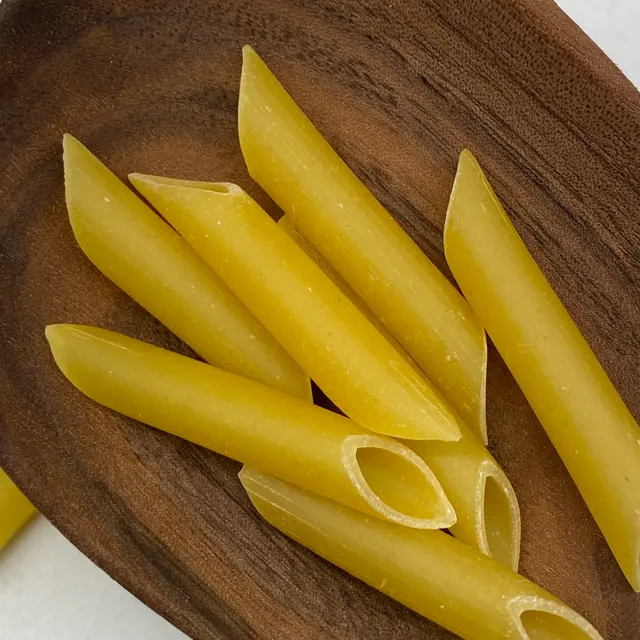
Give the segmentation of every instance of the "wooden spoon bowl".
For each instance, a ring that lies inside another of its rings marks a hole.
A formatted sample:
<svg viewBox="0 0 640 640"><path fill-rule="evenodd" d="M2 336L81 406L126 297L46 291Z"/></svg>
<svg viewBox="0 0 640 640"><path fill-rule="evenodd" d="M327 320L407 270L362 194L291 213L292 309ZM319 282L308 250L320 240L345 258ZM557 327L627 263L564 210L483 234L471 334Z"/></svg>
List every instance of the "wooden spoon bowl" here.
<svg viewBox="0 0 640 640"><path fill-rule="evenodd" d="M61 134L72 131L122 177L133 171L187 178L237 181L277 216L276 208L247 176L237 142L236 109L242 45L251 42L332 144L435 262L446 271L440 236L458 153L466 145L475 152L534 255L578 323L636 417L640 415L639 373L640 337L640 114L638 93L596 46L549 0L220 0L216 2L153 0L3 0L0 13L0 462L44 514L77 546L118 581L193 638L330 639L445 639L453 636L341 572L271 529L255 514L236 477L238 464L108 411L80 395L57 371L44 340L44 325L55 322L93 323L188 354L188 349L96 271L75 244L64 205ZM610 640L636 640L640 635L640 597L632 592L563 466L502 362L492 349L489 366L488 411L491 448L519 494L524 522L521 571L584 614Z"/></svg>

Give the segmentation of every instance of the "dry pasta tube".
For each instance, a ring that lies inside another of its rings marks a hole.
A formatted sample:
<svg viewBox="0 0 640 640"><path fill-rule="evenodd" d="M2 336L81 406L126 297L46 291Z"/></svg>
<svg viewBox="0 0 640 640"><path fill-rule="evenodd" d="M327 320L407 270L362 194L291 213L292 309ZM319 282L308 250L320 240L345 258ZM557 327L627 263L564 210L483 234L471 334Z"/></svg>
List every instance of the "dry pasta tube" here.
<svg viewBox="0 0 640 640"><path fill-rule="evenodd" d="M576 484L627 578L635 590L640 590L640 429L582 335L530 254L505 212L477 162L469 151L462 151L450 201L444 236L445 253L453 274L525 395Z"/></svg>
<svg viewBox="0 0 640 640"><path fill-rule="evenodd" d="M367 516L320 496L245 466L240 474L241 481L258 512L273 526L322 557L415 611L468 640L602 640L600 634L580 615L537 585L441 531L419 531Z"/></svg>
<svg viewBox="0 0 640 640"><path fill-rule="evenodd" d="M97 402L130 417L268 473L340 501L367 514L389 519L410 527L426 528L451 526L455 521L455 513L433 473L415 453L396 441L378 436L359 427L349 419L273 389L203 363L107 330L77 325L49 325L46 332L55 361L62 372L80 391Z"/></svg>
<svg viewBox="0 0 640 640"><path fill-rule="evenodd" d="M292 223L334 267L386 327L469 426L486 442L485 402L487 350L484 330L466 301L380 204L331 147L287 93L253 49L246 45L243 50L243 64L239 100L238 123L241 148L250 174L290 218Z"/></svg>

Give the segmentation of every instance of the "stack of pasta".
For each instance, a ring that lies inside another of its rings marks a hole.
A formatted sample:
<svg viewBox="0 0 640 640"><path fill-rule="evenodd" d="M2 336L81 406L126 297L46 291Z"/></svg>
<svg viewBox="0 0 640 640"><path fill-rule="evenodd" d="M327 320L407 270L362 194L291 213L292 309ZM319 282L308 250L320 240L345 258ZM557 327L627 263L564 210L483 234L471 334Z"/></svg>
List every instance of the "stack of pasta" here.
<svg viewBox="0 0 640 640"><path fill-rule="evenodd" d="M486 327L566 464L633 587L639 588L640 431L598 362L523 245L470 152L462 153L450 202L444 240L447 260L465 298L434 266L326 142L251 48L245 47L239 101L239 139L250 174L286 213L278 224L240 187L227 183L205 183L134 174L129 179L160 217L73 137L64 137L66 195L72 227L80 247L103 273L161 321L207 362L196 361L103 329L72 325L51 325L45 330L58 367L79 390L103 405L242 462L241 481L255 507L273 526L348 572L464 638L478 640L498 638L588 640L602 637L582 616L517 573L521 517L510 481L486 448L485 391L487 356ZM310 377L345 415L312 404Z"/></svg>

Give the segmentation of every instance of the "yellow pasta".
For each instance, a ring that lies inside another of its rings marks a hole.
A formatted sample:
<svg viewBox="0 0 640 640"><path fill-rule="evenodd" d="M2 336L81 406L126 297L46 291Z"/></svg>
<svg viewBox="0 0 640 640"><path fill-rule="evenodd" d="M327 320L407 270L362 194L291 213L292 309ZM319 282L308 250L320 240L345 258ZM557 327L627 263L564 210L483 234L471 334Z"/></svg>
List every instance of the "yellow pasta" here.
<svg viewBox="0 0 640 640"><path fill-rule="evenodd" d="M435 474L456 511L457 521L450 529L454 536L515 570L518 566L521 528L519 507L516 495L508 479L495 460L475 435L465 426L461 424L462 438L455 442L421 441L404 441L410 447L424 459ZM277 224L313 259L349 300L375 323L377 319L342 278L302 235L289 224L288 216L284 216ZM403 350L384 328L376 324L397 349Z"/></svg>
<svg viewBox="0 0 640 640"><path fill-rule="evenodd" d="M457 420L440 396L429 384L346 298L318 267L241 188L228 183L198 183L150 176L132 175L131 180L142 193L201 255L337 406L359 424L379 433L412 439L456 440L461 436Z"/></svg>
<svg viewBox="0 0 640 640"><path fill-rule="evenodd" d="M239 477L256 509L269 523L322 557L424 616L468 640L602 640L600 634L580 615L532 582L440 531L418 531L366 516L327 499L244 466Z"/></svg>
<svg viewBox="0 0 640 640"><path fill-rule="evenodd" d="M346 418L274 389L218 369L206 364L103 329L73 325L49 325L46 333L55 360L64 375L84 394L107 407L258 469L335 499L365 513L389 519L410 527L427 528L447 527L455 523L455 513L431 470L416 454L396 441L373 434Z"/></svg>
<svg viewBox="0 0 640 640"><path fill-rule="evenodd" d="M510 221L472 154L465 150L461 155L449 206L444 239L446 256L454 276L524 393L570 473L626 576L636 591L640 589L640 429L578 329L536 264Z"/></svg>
<svg viewBox="0 0 640 640"><path fill-rule="evenodd" d="M239 100L239 132L242 151L251 175L287 214L292 224L308 238L383 323L453 407L486 444L485 387L487 350L484 331L466 301L422 252L340 158L290 97L255 52L247 46L243 49L244 57Z"/></svg>
<svg viewBox="0 0 640 640"><path fill-rule="evenodd" d="M456 512L457 522L449 529L455 537L514 570L518 567L520 551L521 527L519 504L514 490L505 473L473 432L462 424L462 438L455 442L423 441L403 441L425 461L440 483Z"/></svg>
<svg viewBox="0 0 640 640"><path fill-rule="evenodd" d="M316 249L291 223L289 217L285 215L278 220L278 225L317 265L340 290L344 297L352 303L378 330L411 365L412 367L416 366L405 351L375 315L357 295L351 287L323 256Z"/></svg>
<svg viewBox="0 0 640 640"><path fill-rule="evenodd" d="M308 378L302 370L239 300L182 238L79 142L67 134L64 141L65 190L70 219L75 236L82 250L101 272L146 309L211 364L268 385L276 387L298 397L310 398L310 386Z"/></svg>
<svg viewBox="0 0 640 640"><path fill-rule="evenodd" d="M4 471L0 467L0 552L32 518L37 513L35 508L12 481Z"/></svg>

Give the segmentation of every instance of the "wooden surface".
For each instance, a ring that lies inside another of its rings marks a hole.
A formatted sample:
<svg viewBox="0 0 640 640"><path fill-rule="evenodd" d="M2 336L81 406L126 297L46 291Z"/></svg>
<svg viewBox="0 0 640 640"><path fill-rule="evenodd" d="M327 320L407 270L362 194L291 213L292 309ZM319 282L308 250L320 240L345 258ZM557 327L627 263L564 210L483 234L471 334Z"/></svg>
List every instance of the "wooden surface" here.
<svg viewBox="0 0 640 640"><path fill-rule="evenodd" d="M260 522L236 480L237 464L116 415L81 396L56 370L44 340L43 326L54 321L96 324L187 353L184 346L94 270L74 243L63 201L61 135L70 130L124 177L131 170L179 177L236 181L269 204L245 173L237 141L235 116L242 44L252 43L331 142L440 267L444 267L441 230L458 151L468 145L476 153L535 256L590 341L634 414L639 417L640 113L638 94L596 47L548 0L272 0L203 2L196 0L3 0L0 11L0 462L44 513L91 559L193 638L336 639L445 639L453 636L338 571ZM640 597L631 592L562 465L498 356L490 353L489 414L491 448L508 473L519 496L524 521L522 571L584 614L611 640L640 638Z"/></svg>

